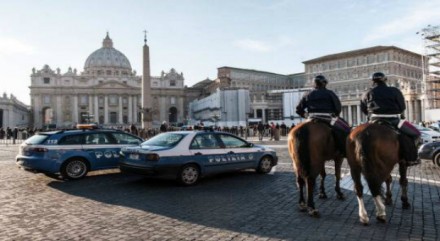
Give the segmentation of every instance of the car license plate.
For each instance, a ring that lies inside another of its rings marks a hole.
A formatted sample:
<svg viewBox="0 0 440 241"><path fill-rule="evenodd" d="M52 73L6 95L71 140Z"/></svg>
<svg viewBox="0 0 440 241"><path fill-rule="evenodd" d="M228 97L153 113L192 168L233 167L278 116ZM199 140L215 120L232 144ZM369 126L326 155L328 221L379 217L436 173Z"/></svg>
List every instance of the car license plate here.
<svg viewBox="0 0 440 241"><path fill-rule="evenodd" d="M139 154L130 154L129 157L131 159L138 160L139 158Z"/></svg>

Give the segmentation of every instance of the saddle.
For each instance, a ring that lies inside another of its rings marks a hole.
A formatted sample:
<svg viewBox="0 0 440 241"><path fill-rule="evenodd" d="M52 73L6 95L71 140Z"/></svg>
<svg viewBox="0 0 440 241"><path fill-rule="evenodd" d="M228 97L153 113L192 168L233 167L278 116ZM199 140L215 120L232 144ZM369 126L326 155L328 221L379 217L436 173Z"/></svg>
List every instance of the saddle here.
<svg viewBox="0 0 440 241"><path fill-rule="evenodd" d="M398 122L398 120L396 124L395 122L397 121L390 119L372 119L374 120L369 120L369 123L376 124L378 124L389 128L395 132L400 135L401 133L397 127Z"/></svg>

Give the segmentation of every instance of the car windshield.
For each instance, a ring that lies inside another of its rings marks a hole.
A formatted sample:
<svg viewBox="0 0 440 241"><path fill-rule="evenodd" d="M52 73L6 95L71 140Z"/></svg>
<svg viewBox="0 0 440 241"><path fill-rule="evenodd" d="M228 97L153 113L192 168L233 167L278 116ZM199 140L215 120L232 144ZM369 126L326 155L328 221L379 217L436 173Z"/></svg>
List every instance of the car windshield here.
<svg viewBox="0 0 440 241"><path fill-rule="evenodd" d="M142 143L141 145L156 146L166 147L170 147L175 145L179 143L183 138L186 134L178 133L162 133Z"/></svg>
<svg viewBox="0 0 440 241"><path fill-rule="evenodd" d="M50 135L39 134L37 134L29 138L25 141L26 144L30 144L34 145L43 143L49 136Z"/></svg>

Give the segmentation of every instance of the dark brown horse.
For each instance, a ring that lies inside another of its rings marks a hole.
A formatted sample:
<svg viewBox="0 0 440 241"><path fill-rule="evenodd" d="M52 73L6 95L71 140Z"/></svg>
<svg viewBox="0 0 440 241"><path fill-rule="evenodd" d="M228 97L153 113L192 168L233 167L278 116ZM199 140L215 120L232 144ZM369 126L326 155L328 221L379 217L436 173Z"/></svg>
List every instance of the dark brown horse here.
<svg viewBox="0 0 440 241"><path fill-rule="evenodd" d="M321 175L320 191L319 198L327 198L324 186L324 182L326 174L325 169L325 161L334 159L335 163L336 185L335 190L339 199L345 199L340 189L341 167L343 157L336 148L336 143L329 125L327 124L315 121L301 123L291 130L288 136L288 142L289 152L293 162L293 167L296 174L296 179L300 194L299 202L300 210L304 211L308 210L309 215L314 216L319 216L319 212L315 208L313 196L314 188L317 176ZM306 205L303 192L305 186L307 189L307 205Z"/></svg>
<svg viewBox="0 0 440 241"><path fill-rule="evenodd" d="M402 189L401 194L401 199L403 208L410 208L407 196L407 185L408 181L406 176L407 168L404 155L404 151L401 147L406 140L406 136L398 135L397 132L389 127L383 125L366 123L357 127L351 132L347 142L347 159L350 166L351 174L358 199L360 220L364 225L368 224L369 220L364 204L363 197L363 186L361 180L361 174L364 176L374 200L376 208L376 217L378 221L386 222L386 216L385 207L382 201L381 190L381 186L385 181L386 185L386 195L385 204L392 204L390 185L392 181L391 172L396 164L399 163L400 183Z"/></svg>

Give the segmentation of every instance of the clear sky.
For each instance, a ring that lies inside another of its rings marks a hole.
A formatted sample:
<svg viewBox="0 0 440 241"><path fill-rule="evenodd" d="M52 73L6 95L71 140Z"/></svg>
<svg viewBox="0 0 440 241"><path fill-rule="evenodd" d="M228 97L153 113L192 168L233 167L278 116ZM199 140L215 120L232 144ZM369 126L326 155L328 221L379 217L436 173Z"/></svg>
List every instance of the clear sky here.
<svg viewBox="0 0 440 241"><path fill-rule="evenodd" d="M330 54L379 45L392 45L423 54L421 37L415 33L428 25L440 25L440 0L402 0L398 1L372 0L187 0L99 0L58 1L54 0L0 0L0 93L12 94L26 104L30 104L30 76L32 68L41 69L46 63L53 69L60 68L62 73L66 73L69 66L81 72L87 57L101 46L107 30L114 43L114 47L126 55L135 71L141 75L143 36L144 29L148 30L148 43L150 47L151 71L152 76L159 76L162 70L168 71L172 68L184 74L186 85L190 86L206 78L215 79L218 67L225 66L259 70L283 74L304 72L303 61Z"/></svg>

